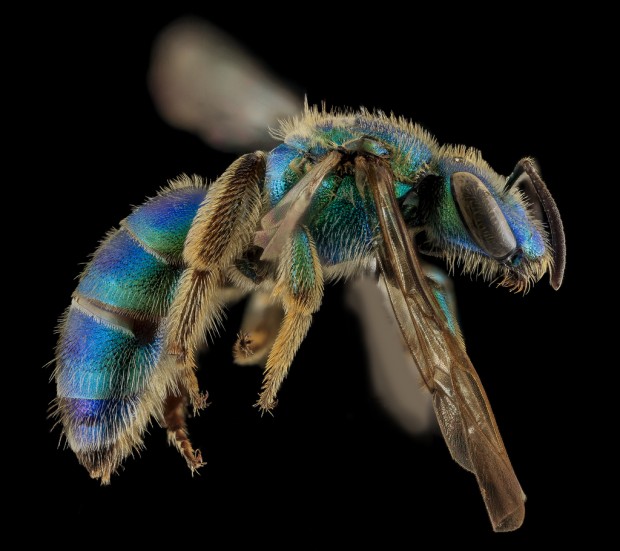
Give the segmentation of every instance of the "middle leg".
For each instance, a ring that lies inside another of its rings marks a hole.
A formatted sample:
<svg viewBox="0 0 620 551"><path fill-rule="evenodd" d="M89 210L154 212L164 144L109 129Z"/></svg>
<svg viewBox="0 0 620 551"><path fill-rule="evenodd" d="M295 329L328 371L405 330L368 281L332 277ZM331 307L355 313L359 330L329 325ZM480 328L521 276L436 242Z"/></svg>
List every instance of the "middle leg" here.
<svg viewBox="0 0 620 551"><path fill-rule="evenodd" d="M298 228L292 234L279 259L278 280L273 292L274 298L279 298L282 302L285 312L280 328L266 363L262 389L257 405L262 411L269 411L277 405L276 395L292 363L294 357L310 327L313 313L319 309L323 294L323 277L321 265L314 242L305 228Z"/></svg>

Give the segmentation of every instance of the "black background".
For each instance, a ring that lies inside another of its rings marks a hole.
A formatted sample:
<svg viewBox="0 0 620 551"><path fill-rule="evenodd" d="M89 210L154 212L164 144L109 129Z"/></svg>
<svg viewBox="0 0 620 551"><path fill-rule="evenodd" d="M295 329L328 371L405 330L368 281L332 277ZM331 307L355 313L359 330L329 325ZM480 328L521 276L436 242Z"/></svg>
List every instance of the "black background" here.
<svg viewBox="0 0 620 551"><path fill-rule="evenodd" d="M36 341L25 367L33 393L31 432L37 444L27 455L33 463L21 480L34 494L16 501L17 516L66 525L116 537L124 530L141 537L175 534L181 544L206 547L217 534L226 534L229 544L242 539L294 545L315 538L324 544L401 540L402 546L415 547L420 538L463 543L530 543L545 537L557 539L578 529L585 500L575 500L575 492L587 489L572 437L584 424L580 374L570 361L580 343L575 332L574 308L583 301L578 285L585 271L576 242L581 223L573 164L576 154L574 124L584 100L573 84L588 77L570 13L546 22L539 14L490 14L492 25L473 12L402 13L395 7L365 12L298 5L285 25L269 20L270 7L252 14L235 5L216 15L203 8L148 11L136 16L122 12L54 13L53 20L37 14L44 29L31 34L41 46L30 65L39 99L30 119L31 150L37 151L37 170L23 166L37 180L37 218L43 240L36 289L37 315L28 320ZM556 294L544 279L525 298L465 277L456 277L458 303L469 352L488 393L517 475L528 497L525 525L516 534L493 535L474 477L453 463L440 436L414 439L395 426L377 403L369 383L357 319L344 305L342 285L331 287L282 389L275 417L261 417L253 406L262 379L258 368L233 366L230 356L242 309L229 311L229 329L202 360L201 385L209 390L212 405L190 424L192 436L208 463L193 480L179 455L167 446L163 430L153 426L141 456L126 461L124 470L104 489L91 480L70 451L57 448L59 433L44 416L55 389L47 382L52 370L39 368L52 358L57 318L68 303L81 266L106 231L171 178L184 171L216 178L235 157L215 152L191 135L172 129L158 118L145 86L151 40L165 24L185 12L203 15L229 32L315 103L325 100L328 106L375 107L417 120L443 141L479 147L497 172L508 174L522 156L535 155L565 220L569 260L564 285Z"/></svg>

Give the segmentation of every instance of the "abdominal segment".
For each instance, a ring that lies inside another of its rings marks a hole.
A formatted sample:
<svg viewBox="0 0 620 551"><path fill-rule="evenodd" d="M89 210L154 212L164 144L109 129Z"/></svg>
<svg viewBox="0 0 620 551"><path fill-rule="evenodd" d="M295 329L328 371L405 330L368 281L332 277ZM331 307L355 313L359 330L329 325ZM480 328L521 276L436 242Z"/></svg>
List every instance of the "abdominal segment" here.
<svg viewBox="0 0 620 551"><path fill-rule="evenodd" d="M206 195L206 188L187 178L168 188L139 207L104 240L83 273L70 305L61 321L57 348L55 377L57 386L56 412L61 422L66 440L90 474L106 483L124 458L141 445L143 432L153 416L162 420L164 402L169 394L180 393L174 366L164 352L167 311L173 298L183 266L182 259L183 244L197 210Z"/></svg>

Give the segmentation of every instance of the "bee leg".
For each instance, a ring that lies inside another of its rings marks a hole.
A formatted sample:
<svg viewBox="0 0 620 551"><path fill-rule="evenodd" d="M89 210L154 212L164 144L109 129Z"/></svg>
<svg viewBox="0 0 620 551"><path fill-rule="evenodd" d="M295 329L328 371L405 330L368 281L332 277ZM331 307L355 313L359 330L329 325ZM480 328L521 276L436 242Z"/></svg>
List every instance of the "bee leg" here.
<svg viewBox="0 0 620 551"><path fill-rule="evenodd" d="M166 399L164 410L164 425L168 432L168 440L170 444L176 447L186 460L189 468L193 473L204 464L200 450L194 450L189 438L185 421L186 402L187 400L186 396L175 395L171 394Z"/></svg>
<svg viewBox="0 0 620 551"><path fill-rule="evenodd" d="M293 232L280 256L278 279L273 295L281 299L285 312L280 328L266 363L263 384L257 406L264 411L272 410L277 403L276 395L286 375L296 353L306 335L312 320L312 314L319 309L323 294L323 278L321 266L315 246L306 229L300 228Z"/></svg>
<svg viewBox="0 0 620 551"><path fill-rule="evenodd" d="M239 365L256 365L264 362L273 345L283 318L283 312L280 304L272 300L271 294L263 291L255 291L252 295L245 310L244 317L238 337L233 349L234 362Z"/></svg>
<svg viewBox="0 0 620 551"><path fill-rule="evenodd" d="M192 404L201 401L196 387L189 378L195 368L195 353L206 332L214 329L221 317L222 303L218 294L224 278L224 272L253 240L255 229L259 221L261 206L261 195L260 188L265 174L265 156L262 151L242 156L229 167L211 186L195 217L185 242L183 257L187 266L180 279L178 290L170 310L168 326L167 352L175 356L186 372L187 384Z"/></svg>

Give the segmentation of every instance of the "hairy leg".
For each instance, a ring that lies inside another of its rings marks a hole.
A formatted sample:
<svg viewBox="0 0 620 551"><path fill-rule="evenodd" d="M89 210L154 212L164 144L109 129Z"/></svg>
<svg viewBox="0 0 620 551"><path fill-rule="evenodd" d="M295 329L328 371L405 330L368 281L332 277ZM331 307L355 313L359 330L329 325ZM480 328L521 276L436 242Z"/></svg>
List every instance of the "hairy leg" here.
<svg viewBox="0 0 620 551"><path fill-rule="evenodd" d="M176 447L186 460L189 467L193 472L203 465L202 456L200 450L194 450L190 441L185 421L186 397L181 395L171 395L167 397L164 407L164 424L168 432L168 439L170 444Z"/></svg>
<svg viewBox="0 0 620 551"><path fill-rule="evenodd" d="M190 375L195 368L195 356L197 348L203 340L205 333L215 328L221 316L221 303L218 297L218 292L222 284L224 271L251 242L260 217L261 203L260 185L265 174L265 154L258 152L243 156L233 163L217 181L213 183L200 207L187 236L183 256L187 267L182 274L177 293L170 311L168 326L167 352L175 356L185 372L186 383L181 382L189 391L191 403L196 407L202 399Z"/></svg>
<svg viewBox="0 0 620 551"><path fill-rule="evenodd" d="M277 336L283 317L282 307L279 301L273 301L270 293L261 290L252 293L245 311L240 331L236 342L233 348L234 361L239 365L249 365L264 364Z"/></svg>
<svg viewBox="0 0 620 551"><path fill-rule="evenodd" d="M285 312L280 328L266 363L263 385L257 405L263 411L269 411L277 405L276 397L278 390L287 374L294 357L307 333L312 321L312 314L319 309L323 294L323 275L315 245L306 229L300 228L293 232L279 259L278 280L273 294L282 301Z"/></svg>

